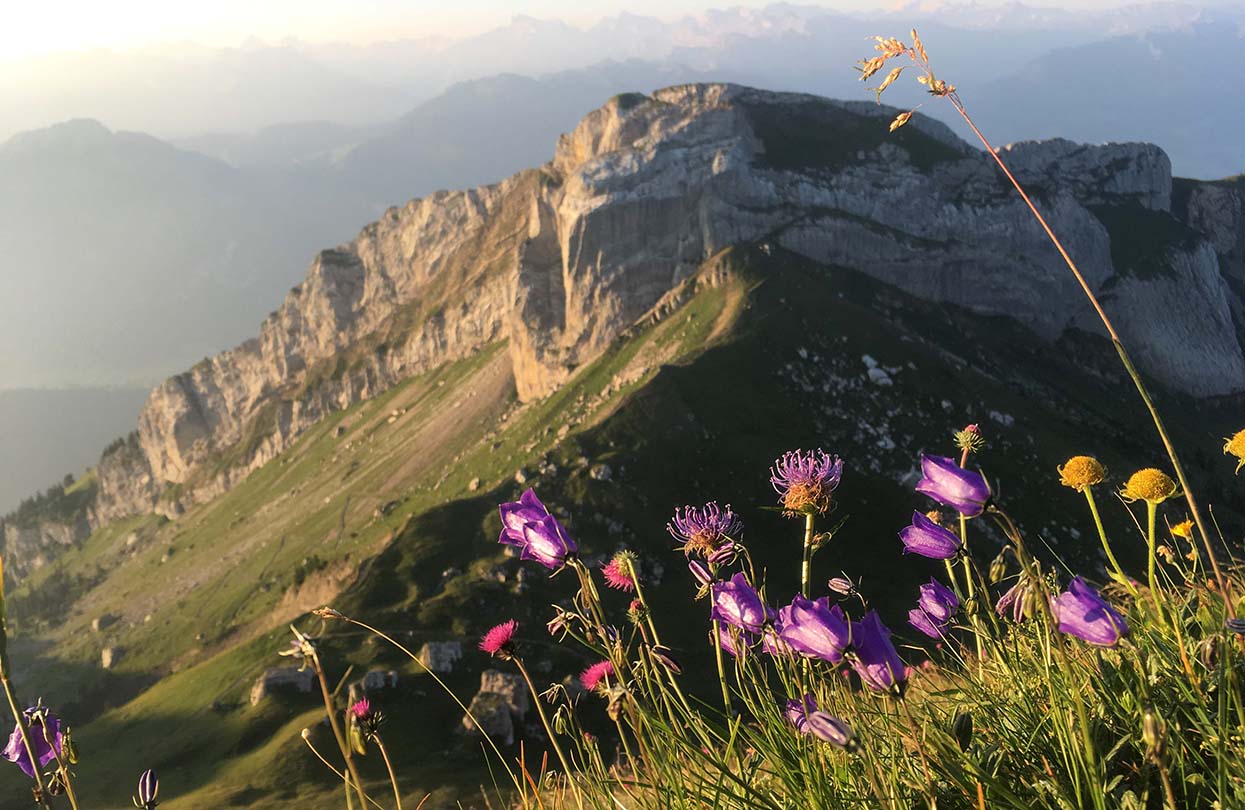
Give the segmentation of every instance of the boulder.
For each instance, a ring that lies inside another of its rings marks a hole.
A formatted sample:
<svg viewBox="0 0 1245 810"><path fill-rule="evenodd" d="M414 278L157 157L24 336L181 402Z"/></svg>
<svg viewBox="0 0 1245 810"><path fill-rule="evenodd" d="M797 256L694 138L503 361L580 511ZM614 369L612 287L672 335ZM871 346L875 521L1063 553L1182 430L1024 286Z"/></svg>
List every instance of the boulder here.
<svg viewBox="0 0 1245 810"><path fill-rule="evenodd" d="M418 658L421 664L429 670L438 674L447 674L453 672L457 663L462 658L462 645L459 640L450 641L428 642L422 645L418 653Z"/></svg>
<svg viewBox="0 0 1245 810"><path fill-rule="evenodd" d="M250 705L255 705L275 691L280 690L296 691L300 693L310 693L315 685L316 677L314 672L310 669L302 669L295 667L268 668L253 684L250 695Z"/></svg>
<svg viewBox="0 0 1245 810"><path fill-rule="evenodd" d="M462 726L468 733L485 734L498 742L513 745L515 724L507 702L503 696L493 693L479 693L473 699L468 709L468 714L463 717Z"/></svg>

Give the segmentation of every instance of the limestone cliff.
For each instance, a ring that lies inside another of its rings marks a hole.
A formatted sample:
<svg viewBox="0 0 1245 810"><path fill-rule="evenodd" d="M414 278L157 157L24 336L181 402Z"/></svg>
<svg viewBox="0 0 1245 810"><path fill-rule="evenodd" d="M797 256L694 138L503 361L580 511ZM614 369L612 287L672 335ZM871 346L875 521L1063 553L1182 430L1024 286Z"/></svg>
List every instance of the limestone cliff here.
<svg viewBox="0 0 1245 810"><path fill-rule="evenodd" d="M927 299L1016 318L1051 341L1070 327L1096 329L1079 289L1024 207L985 156L935 122L920 117L893 135L886 133L893 109L725 85L692 85L614 98L560 139L552 162L489 187L436 194L390 210L349 244L324 251L313 262L306 279L261 326L259 336L166 381L151 393L134 440L101 460L92 523L152 510L171 515L228 489L326 414L384 390L402 379L506 337L520 399L541 398L601 351L717 250L740 242L772 242L821 262L853 267ZM1245 390L1245 359L1233 313L1241 308L1219 265L1230 254L1239 255L1240 195L1235 188L1185 191L1175 212L1170 164L1161 150L1146 144L1081 145L1052 141L1007 147L1004 157L1028 184L1094 287L1100 289L1145 371L1164 384L1204 396ZM1129 222L1145 227L1147 251L1133 250Z"/></svg>

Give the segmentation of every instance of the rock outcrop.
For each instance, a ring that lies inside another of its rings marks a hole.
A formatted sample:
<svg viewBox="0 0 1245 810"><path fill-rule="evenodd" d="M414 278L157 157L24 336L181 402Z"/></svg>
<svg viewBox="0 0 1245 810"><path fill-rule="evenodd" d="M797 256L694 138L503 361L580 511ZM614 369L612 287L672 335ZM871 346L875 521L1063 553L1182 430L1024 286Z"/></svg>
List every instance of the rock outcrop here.
<svg viewBox="0 0 1245 810"><path fill-rule="evenodd" d="M407 377L506 338L520 398L541 398L597 355L716 251L735 243L767 241L827 264L850 266L930 300L1016 318L1051 341L1071 327L1098 331L1076 282L990 160L937 123L920 117L891 136L886 130L892 108L716 84L670 87L644 99L614 98L560 139L552 162L489 187L437 194L391 209L349 244L322 252L255 338L168 380L151 392L135 438L102 460L92 523L153 510L173 517L190 504L214 497L286 448L301 432L330 412L381 392ZM1166 385L1203 397L1245 390L1245 358L1233 313L1241 307L1219 264L1240 245L1240 198L1233 189L1195 188L1174 212L1170 164L1162 151L1145 143L1085 146L1059 140L1010 146L1004 152L1117 320L1145 371ZM1104 224L1103 207L1176 219L1197 238L1156 244L1157 275L1112 264L1128 234Z"/></svg>

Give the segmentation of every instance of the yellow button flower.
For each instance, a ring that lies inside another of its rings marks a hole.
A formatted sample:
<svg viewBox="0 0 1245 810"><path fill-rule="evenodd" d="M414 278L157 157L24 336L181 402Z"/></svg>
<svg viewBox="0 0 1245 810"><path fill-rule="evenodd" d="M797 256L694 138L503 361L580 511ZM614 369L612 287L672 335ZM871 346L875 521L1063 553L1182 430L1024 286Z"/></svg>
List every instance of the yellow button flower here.
<svg viewBox="0 0 1245 810"><path fill-rule="evenodd" d="M1147 468L1136 472L1130 477L1119 493L1126 501L1144 500L1153 504L1159 504L1175 495L1177 491L1177 485L1168 475L1155 468Z"/></svg>
<svg viewBox="0 0 1245 810"><path fill-rule="evenodd" d="M1106 480L1107 472L1104 466L1096 459L1090 456L1079 455L1071 458L1063 465L1058 468L1062 485L1072 488L1081 493L1088 487L1100 484Z"/></svg>
<svg viewBox="0 0 1245 810"><path fill-rule="evenodd" d="M1245 430L1242 430L1225 440L1224 453L1236 457L1239 461L1235 471L1237 474L1245 464Z"/></svg>

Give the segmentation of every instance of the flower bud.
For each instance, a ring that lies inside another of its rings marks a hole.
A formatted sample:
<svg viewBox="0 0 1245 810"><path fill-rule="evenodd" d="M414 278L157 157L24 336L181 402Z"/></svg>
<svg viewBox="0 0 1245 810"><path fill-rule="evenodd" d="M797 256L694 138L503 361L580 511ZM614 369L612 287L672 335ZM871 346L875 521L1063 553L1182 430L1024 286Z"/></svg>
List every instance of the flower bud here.
<svg viewBox="0 0 1245 810"><path fill-rule="evenodd" d="M1151 756L1157 758L1162 756L1166 735L1166 724L1152 707L1148 707L1143 711L1142 724L1142 738Z"/></svg>
<svg viewBox="0 0 1245 810"><path fill-rule="evenodd" d="M660 645L655 645L649 649L650 656L659 664L676 675L682 674L683 670L681 666L673 656L671 650L667 647Z"/></svg>
<svg viewBox="0 0 1245 810"><path fill-rule="evenodd" d="M988 576L990 584L996 584L1004 579L1007 574L1007 570L1006 549L992 560L988 572Z"/></svg>
<svg viewBox="0 0 1245 810"><path fill-rule="evenodd" d="M966 751L971 741L973 733L973 723L971 714L964 711L960 711L955 714L952 721L952 733L961 751Z"/></svg>

